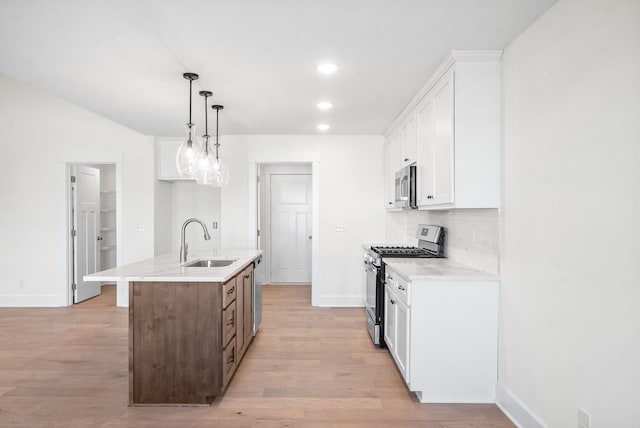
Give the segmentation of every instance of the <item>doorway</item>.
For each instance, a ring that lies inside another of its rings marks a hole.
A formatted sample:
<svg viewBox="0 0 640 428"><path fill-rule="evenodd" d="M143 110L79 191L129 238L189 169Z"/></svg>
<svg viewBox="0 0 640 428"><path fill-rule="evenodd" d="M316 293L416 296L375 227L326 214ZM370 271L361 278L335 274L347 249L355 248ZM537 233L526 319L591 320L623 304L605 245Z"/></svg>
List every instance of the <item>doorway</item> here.
<svg viewBox="0 0 640 428"><path fill-rule="evenodd" d="M248 157L248 195L247 204L248 208L247 241L254 244L253 248L263 249L260 234L261 221L260 217L261 213L260 207L262 203L260 195L260 189L265 186L260 186L260 166L268 164L298 165L302 164L311 165L312 195L312 210L311 221L312 225L311 256L311 305L320 306L321 275L320 268L320 256L321 238L319 222L320 204L319 200L321 175L321 160L318 152L302 151L277 151L272 150L266 151L255 150ZM263 283L267 283L267 276L262 275L256 279Z"/></svg>
<svg viewBox="0 0 640 428"><path fill-rule="evenodd" d="M312 171L311 164L261 164L259 170L259 181L258 204L259 232L258 237L259 247L264 253L266 271L264 281L271 283L310 284L312 277Z"/></svg>
<svg viewBox="0 0 640 428"><path fill-rule="evenodd" d="M116 306L116 284L84 281L83 276L99 271L116 267L120 256L118 243L121 239L120 221L121 215L121 169L118 163L67 163L67 172L66 185L67 189L68 241L68 304L76 304L101 295L102 290L106 290L104 304L107 298L109 306Z"/></svg>

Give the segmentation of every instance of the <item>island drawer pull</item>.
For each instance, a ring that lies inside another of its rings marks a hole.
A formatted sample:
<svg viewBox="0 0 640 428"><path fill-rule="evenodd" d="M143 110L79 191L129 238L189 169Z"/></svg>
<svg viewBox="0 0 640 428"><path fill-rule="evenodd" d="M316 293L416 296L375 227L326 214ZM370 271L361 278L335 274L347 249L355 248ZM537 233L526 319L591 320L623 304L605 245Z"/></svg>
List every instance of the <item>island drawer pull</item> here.
<svg viewBox="0 0 640 428"><path fill-rule="evenodd" d="M235 289L235 285L234 287L232 287L227 291L227 295L229 295L233 293Z"/></svg>

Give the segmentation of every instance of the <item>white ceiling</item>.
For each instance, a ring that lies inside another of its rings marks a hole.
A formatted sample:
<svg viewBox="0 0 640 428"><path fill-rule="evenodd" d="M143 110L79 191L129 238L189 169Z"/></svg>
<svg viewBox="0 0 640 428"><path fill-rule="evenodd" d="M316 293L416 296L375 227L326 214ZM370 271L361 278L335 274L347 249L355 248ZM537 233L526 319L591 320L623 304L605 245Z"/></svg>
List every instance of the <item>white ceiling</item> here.
<svg viewBox="0 0 640 428"><path fill-rule="evenodd" d="M142 133L159 136L182 136L188 113L188 82L181 77L186 70L201 75L194 87L194 120L202 131L204 103L197 90L212 90L212 101L226 106L220 117L220 132L224 134L317 134L316 125L323 121L331 124L330 134L382 134L450 50L502 49L553 4L553 0L101 0L0 0L0 72L48 91ZM338 62L342 68L333 76L321 76L314 67L326 59ZM330 112L320 112L314 104L327 98L336 104Z"/></svg>

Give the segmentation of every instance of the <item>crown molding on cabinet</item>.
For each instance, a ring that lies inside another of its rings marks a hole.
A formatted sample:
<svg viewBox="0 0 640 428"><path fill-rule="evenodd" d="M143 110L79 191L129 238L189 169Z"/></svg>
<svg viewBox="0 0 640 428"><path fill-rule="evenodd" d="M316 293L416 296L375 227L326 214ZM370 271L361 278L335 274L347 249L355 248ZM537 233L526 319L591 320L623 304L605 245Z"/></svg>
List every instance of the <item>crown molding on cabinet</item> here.
<svg viewBox="0 0 640 428"><path fill-rule="evenodd" d="M414 109L420 101L439 80L455 63L465 61L500 61L503 53L503 50L455 50L450 52L429 77L425 83L417 93L410 101L386 130L383 135L387 139Z"/></svg>

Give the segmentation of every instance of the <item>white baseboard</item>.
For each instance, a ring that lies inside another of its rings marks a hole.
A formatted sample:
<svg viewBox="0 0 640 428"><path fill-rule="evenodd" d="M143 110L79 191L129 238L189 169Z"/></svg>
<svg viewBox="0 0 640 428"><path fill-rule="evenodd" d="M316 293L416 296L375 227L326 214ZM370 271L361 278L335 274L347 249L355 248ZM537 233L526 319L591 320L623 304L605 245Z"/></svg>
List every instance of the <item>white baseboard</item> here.
<svg viewBox="0 0 640 428"><path fill-rule="evenodd" d="M364 307L363 297L360 295L345 296L341 295L320 295L316 306L323 307Z"/></svg>
<svg viewBox="0 0 640 428"><path fill-rule="evenodd" d="M496 385L496 404L515 425L519 428L545 428L545 426L535 414L523 403L508 390L508 389L498 382Z"/></svg>
<svg viewBox="0 0 640 428"><path fill-rule="evenodd" d="M62 307L67 306L65 296L55 295L0 295L0 307Z"/></svg>

